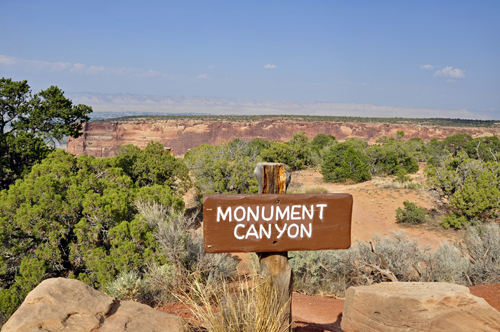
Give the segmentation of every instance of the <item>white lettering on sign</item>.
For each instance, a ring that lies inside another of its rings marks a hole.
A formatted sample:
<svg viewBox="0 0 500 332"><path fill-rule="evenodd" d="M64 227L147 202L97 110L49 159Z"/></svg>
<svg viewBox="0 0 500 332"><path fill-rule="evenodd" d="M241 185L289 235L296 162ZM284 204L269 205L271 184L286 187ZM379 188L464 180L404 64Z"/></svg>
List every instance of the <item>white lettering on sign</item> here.
<svg viewBox="0 0 500 332"><path fill-rule="evenodd" d="M256 209L256 213L250 208L252 207L248 207L247 217L247 221L250 221L251 214L255 222L256 221L258 220L259 210L259 206L257 206Z"/></svg>
<svg viewBox="0 0 500 332"><path fill-rule="evenodd" d="M225 213L222 212L222 208L220 207L218 207L217 210L217 222L221 221L220 220L220 217L222 217L224 221L229 215L229 222L231 222L231 207L229 207L227 208Z"/></svg>
<svg viewBox="0 0 500 332"><path fill-rule="evenodd" d="M238 230L238 228L243 227L244 229L245 225L243 224L237 224L234 229L234 234L235 238L238 238L236 239L241 240L245 238L245 236L239 236L237 232Z"/></svg>
<svg viewBox="0 0 500 332"><path fill-rule="evenodd" d="M323 208L327 206L326 204L317 204L316 206L320 208L320 216L319 216L322 221L323 219Z"/></svg>
<svg viewBox="0 0 500 332"><path fill-rule="evenodd" d="M238 222L243 221L245 219L246 215L246 211L245 211L244 207L240 206L238 207L236 207L234 211L234 219ZM241 218L238 218L237 213L238 215L238 211L242 211L242 214Z"/></svg>
<svg viewBox="0 0 500 332"><path fill-rule="evenodd" d="M278 239L281 238L281 237L285 231L287 226L287 224L285 223L282 230L280 230L278 225L276 223L275 226L279 233L278 237L277 237Z"/></svg>
<svg viewBox="0 0 500 332"><path fill-rule="evenodd" d="M263 224L260 224L260 234L259 232L260 238L263 238L263 233L269 240L271 237L271 224L268 225L268 229L267 233L266 230Z"/></svg>
<svg viewBox="0 0 500 332"><path fill-rule="evenodd" d="M283 212L280 207L281 206L277 206L276 209L276 220L289 220L290 212L290 206L286 206ZM284 218L285 216L286 214L286 219Z"/></svg>
<svg viewBox="0 0 500 332"><path fill-rule="evenodd" d="M324 210L328 204L313 204L309 206L305 205L272 206L258 206L250 207L238 206L233 209L230 207L217 207L217 222L225 221L232 222L234 219L237 223L234 229L234 237L239 240L255 239L259 240L264 238L271 239L273 234L279 239L285 236L292 239L299 238L311 238L313 231L313 222L305 223L304 222L313 220L316 212L320 220L324 220ZM288 221L281 226L275 223L273 228L271 223L265 222L276 221ZM244 221L256 223L250 224L239 223ZM302 221L302 223L294 223L293 221ZM269 208L267 212L265 208Z"/></svg>
<svg viewBox="0 0 500 332"><path fill-rule="evenodd" d="M237 224L234 229L234 235L237 240L249 239L249 236L258 240L265 238L270 239L272 234L272 229L271 224L266 225L260 224L258 233L255 224L250 224L246 230L247 225L243 224ZM298 225L298 224L293 223L289 225L286 222L281 230L277 224L274 224L276 230L277 235L277 239L279 239L286 234L290 238L297 238L300 234L300 238L312 238L312 223L309 223L307 226L303 224Z"/></svg>
<svg viewBox="0 0 500 332"><path fill-rule="evenodd" d="M271 206L271 208L270 217L268 218L265 217L265 206L263 206L262 209L262 219L265 221L270 221L273 217L274 210L274 206Z"/></svg>

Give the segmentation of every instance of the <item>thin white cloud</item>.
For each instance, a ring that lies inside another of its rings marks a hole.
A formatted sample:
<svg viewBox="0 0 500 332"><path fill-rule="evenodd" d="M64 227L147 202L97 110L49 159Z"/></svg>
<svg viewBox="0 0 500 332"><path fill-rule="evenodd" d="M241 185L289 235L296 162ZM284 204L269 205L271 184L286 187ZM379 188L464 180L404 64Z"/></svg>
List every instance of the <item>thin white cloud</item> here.
<svg viewBox="0 0 500 332"><path fill-rule="evenodd" d="M95 74L104 72L106 71L106 67L102 66L96 66L92 65L87 71L87 73L91 74Z"/></svg>
<svg viewBox="0 0 500 332"><path fill-rule="evenodd" d="M45 71L52 72L56 71L90 75L106 74L136 77L161 77L165 78L169 75L157 71L138 68L117 67L99 66L94 65L88 66L82 63L58 62L50 62L38 60L28 60L20 58L3 55L0 55L0 66L18 67L21 70L30 72L35 71Z"/></svg>
<svg viewBox="0 0 500 332"><path fill-rule="evenodd" d="M420 65L420 68L423 69L433 69L437 67L431 65L427 64L428 65Z"/></svg>
<svg viewBox="0 0 500 332"><path fill-rule="evenodd" d="M70 72L80 72L84 70L85 69L85 65L80 63L75 63L77 64L73 64L72 69L71 67Z"/></svg>
<svg viewBox="0 0 500 332"><path fill-rule="evenodd" d="M444 68L435 72L434 76L438 76L454 78L465 78L465 70L460 69L451 67L452 66L448 66Z"/></svg>
<svg viewBox="0 0 500 332"><path fill-rule="evenodd" d="M204 73L206 74L201 74L197 76L197 78L202 79L204 79L208 77L208 74Z"/></svg>
<svg viewBox="0 0 500 332"><path fill-rule="evenodd" d="M361 86L369 86L369 84L365 82L358 84Z"/></svg>
<svg viewBox="0 0 500 332"><path fill-rule="evenodd" d="M263 67L266 69L275 69L276 67L276 65L274 65L268 64Z"/></svg>
<svg viewBox="0 0 500 332"><path fill-rule="evenodd" d="M14 65L18 63L18 58L5 56L6 55L0 55L0 64L1 64L5 65L10 66Z"/></svg>
<svg viewBox="0 0 500 332"><path fill-rule="evenodd" d="M212 69L215 68L215 65L212 65L208 66L208 69Z"/></svg>

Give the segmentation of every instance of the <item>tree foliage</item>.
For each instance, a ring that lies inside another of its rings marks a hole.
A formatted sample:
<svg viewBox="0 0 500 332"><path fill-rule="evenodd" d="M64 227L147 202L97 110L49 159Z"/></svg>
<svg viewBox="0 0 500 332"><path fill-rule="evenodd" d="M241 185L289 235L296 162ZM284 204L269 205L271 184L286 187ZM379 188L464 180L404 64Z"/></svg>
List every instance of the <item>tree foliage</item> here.
<svg viewBox="0 0 500 332"><path fill-rule="evenodd" d="M368 157L363 151L356 149L348 142L342 142L330 147L329 151L325 154L325 159L321 166L321 173L325 181L330 182L342 182L347 180L351 180L355 182L363 182L371 179L371 175L369 170Z"/></svg>
<svg viewBox="0 0 500 332"><path fill-rule="evenodd" d="M160 185L168 187L181 196L191 187L191 182L189 176L189 170L182 160L176 158L170 154L168 150L165 150L162 144L151 142L142 150L134 145L129 145L121 146L117 158L117 163L138 187Z"/></svg>
<svg viewBox="0 0 500 332"><path fill-rule="evenodd" d="M424 222L427 212L416 203L405 200L403 203L405 209L398 208L396 211L396 218L399 223L419 224Z"/></svg>
<svg viewBox="0 0 500 332"><path fill-rule="evenodd" d="M22 81L14 81L8 78L1 78L0 84L0 189L5 189L17 179L28 173L31 166L45 158L54 149L55 141L60 141L66 137L78 137L82 128L82 123L89 120L88 114L93 110L87 105L73 105L71 100L66 98L62 90L54 86L33 95L26 80Z"/></svg>
<svg viewBox="0 0 500 332"><path fill-rule="evenodd" d="M110 281L122 271L143 270L147 262L163 258L154 255L156 245L154 237L149 226L136 216L134 201L138 198L155 201L178 211L183 209L184 203L181 198L175 197L171 189L157 184L146 187L138 188L113 159L99 159L83 156L76 158L58 149L39 164L35 165L27 176L0 193L0 280L2 289L0 293L0 309L7 313L15 309L27 293L43 279L51 277L67 277L79 279L95 287Z"/></svg>
<svg viewBox="0 0 500 332"><path fill-rule="evenodd" d="M381 145L373 145L365 150L370 159L370 169L373 175L395 175L404 171L405 174L410 174L418 172L419 168L417 160L423 158L420 152L423 150L422 142L411 140L405 143L397 140L389 140Z"/></svg>
<svg viewBox="0 0 500 332"><path fill-rule="evenodd" d="M307 166L311 166L313 162L312 158L311 145L308 138L303 132L294 133L291 139L286 143L276 142L271 142L270 147L261 151L262 160L269 162L275 162L287 164L291 169L298 170L303 169Z"/></svg>
<svg viewBox="0 0 500 332"><path fill-rule="evenodd" d="M257 193L258 189L258 184L253 173L257 163L261 160L255 150L247 143L238 139L228 143L224 143L215 146L209 145L202 145L190 151L185 155L184 160L189 168L192 172L194 178L194 182L198 189L205 193Z"/></svg>
<svg viewBox="0 0 500 332"><path fill-rule="evenodd" d="M494 161L485 162L482 160L471 159L465 152L459 152L455 157L450 156L444 160L443 167L437 167L433 165L428 165L425 170L428 185L437 195L438 200L442 206L448 206L451 214L447 218L443 219L443 225L447 227L452 226L457 228L461 228L465 226L472 220L481 220L494 217L498 213L500 197L500 164Z"/></svg>

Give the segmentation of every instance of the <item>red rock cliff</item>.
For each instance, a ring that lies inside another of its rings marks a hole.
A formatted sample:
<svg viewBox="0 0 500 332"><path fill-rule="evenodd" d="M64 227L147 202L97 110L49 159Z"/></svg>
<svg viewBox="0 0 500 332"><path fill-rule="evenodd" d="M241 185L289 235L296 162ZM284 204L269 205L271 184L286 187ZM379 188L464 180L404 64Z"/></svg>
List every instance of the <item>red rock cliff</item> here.
<svg viewBox="0 0 500 332"><path fill-rule="evenodd" d="M77 139L69 139L67 147L67 151L75 155L88 155L98 157L109 157L117 155L120 146L131 143L143 149L150 141L159 142L171 149L175 155L184 155L188 150L203 144L220 144L223 140L227 142L236 138L247 140L258 138L275 141L288 141L295 132L303 131L311 139L319 133L330 134L341 140L350 137L357 137L367 140L372 143L380 136L395 136L398 130L403 130L406 138L420 137L425 140L436 138L441 140L456 133L468 133L474 137L500 135L500 128L472 128L373 123L352 123L319 121L313 122L276 118L250 122L208 121L188 119L157 121L91 122L84 126L83 135Z"/></svg>

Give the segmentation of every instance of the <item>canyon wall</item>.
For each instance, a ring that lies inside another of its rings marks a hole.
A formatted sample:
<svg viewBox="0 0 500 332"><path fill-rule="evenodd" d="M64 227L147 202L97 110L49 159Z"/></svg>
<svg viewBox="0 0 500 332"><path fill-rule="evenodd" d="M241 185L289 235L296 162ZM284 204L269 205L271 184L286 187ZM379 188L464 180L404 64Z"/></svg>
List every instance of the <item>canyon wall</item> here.
<svg viewBox="0 0 500 332"><path fill-rule="evenodd" d="M109 157L117 155L121 145L132 144L143 148L151 141L160 142L165 148L169 148L176 156L183 155L189 150L203 144L217 144L237 138L250 141L255 138L260 138L273 141L288 141L295 132L303 131L309 138L313 138L319 133L331 134L340 140L351 137L356 137L364 139L372 143L380 136L395 136L398 130L403 130L407 139L417 137L427 140L434 138L441 140L456 133L467 133L474 137L500 135L500 128L473 128L374 123L358 123L292 120L284 118L275 118L249 122L211 121L179 118L181 119L158 121L132 121L110 122L94 121L84 125L82 137L68 140L67 151L75 155L88 155L98 157Z"/></svg>

